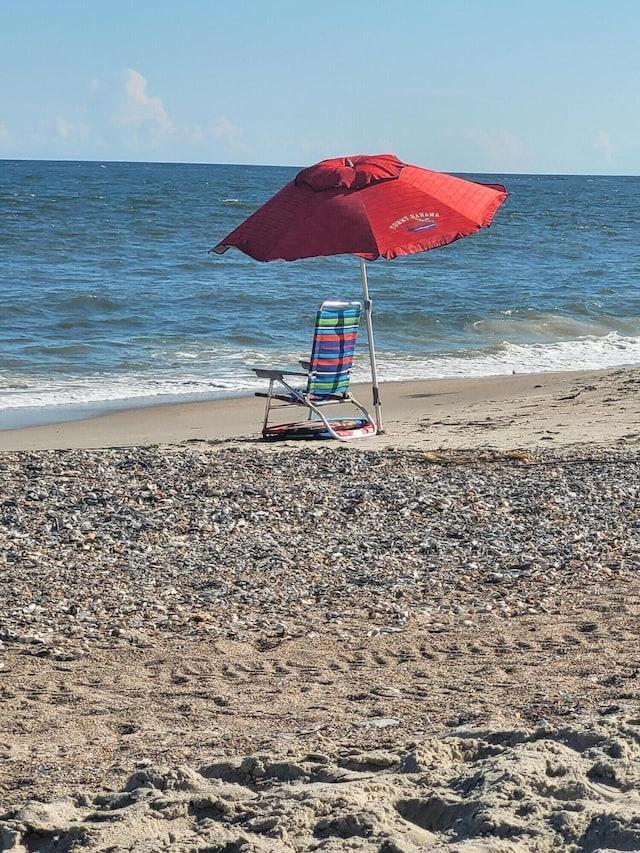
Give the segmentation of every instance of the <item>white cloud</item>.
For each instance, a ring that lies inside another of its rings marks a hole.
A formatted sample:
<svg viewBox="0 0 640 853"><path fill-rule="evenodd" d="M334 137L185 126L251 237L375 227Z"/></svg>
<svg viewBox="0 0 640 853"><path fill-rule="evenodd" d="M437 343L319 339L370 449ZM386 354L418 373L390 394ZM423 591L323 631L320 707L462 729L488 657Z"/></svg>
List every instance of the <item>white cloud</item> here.
<svg viewBox="0 0 640 853"><path fill-rule="evenodd" d="M222 140L226 142L229 148L236 150L242 150L246 149L246 145L244 141L242 129L233 124L230 120L225 117L221 117L215 121L211 128L211 132L214 138L218 140Z"/></svg>
<svg viewBox="0 0 640 853"><path fill-rule="evenodd" d="M58 136L63 139L69 139L72 134L72 127L70 123L61 117L56 117L55 121L55 125Z"/></svg>
<svg viewBox="0 0 640 853"><path fill-rule="evenodd" d="M128 68L120 85L117 108L111 110L111 123L120 137L124 129L124 137L117 141L128 149L144 155L151 149L162 150L163 156L176 159L180 156L175 153L182 146L186 146L188 150L195 151L211 145L212 140L232 152L246 150L243 131L225 116L205 126L198 124L176 124L168 113L161 98L149 95L147 79L136 70ZM102 85L99 80L92 80L91 85L96 96L96 102L100 101ZM197 158L202 159L202 153Z"/></svg>
<svg viewBox="0 0 640 853"><path fill-rule="evenodd" d="M609 164L613 161L614 145L608 133L601 131L596 136L593 145L595 149L601 152L604 162Z"/></svg>
<svg viewBox="0 0 640 853"><path fill-rule="evenodd" d="M167 113L160 97L152 97L147 94L147 80L138 72L132 69L127 69L125 82L124 101L120 110L114 115L113 119L116 124L137 128L146 127L161 135L169 133L173 130L173 123Z"/></svg>
<svg viewBox="0 0 640 853"><path fill-rule="evenodd" d="M90 135L90 128L84 124L75 124L68 121L62 117L59 116L54 119L54 126L58 139L65 142L72 142L74 143L86 141Z"/></svg>
<svg viewBox="0 0 640 853"><path fill-rule="evenodd" d="M9 132L8 128L4 122L0 122L0 145L5 145L11 143L11 136Z"/></svg>
<svg viewBox="0 0 640 853"><path fill-rule="evenodd" d="M525 168L530 158L530 153L521 139L508 131L467 130L463 134L464 138L474 141L482 150L485 156L487 167L493 171L518 171Z"/></svg>

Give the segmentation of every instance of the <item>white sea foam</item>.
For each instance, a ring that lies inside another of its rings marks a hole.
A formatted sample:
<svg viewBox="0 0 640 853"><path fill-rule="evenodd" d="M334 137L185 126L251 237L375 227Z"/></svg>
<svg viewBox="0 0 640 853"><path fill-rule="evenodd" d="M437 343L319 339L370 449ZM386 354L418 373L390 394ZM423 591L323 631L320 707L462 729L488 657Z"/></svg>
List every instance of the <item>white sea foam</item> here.
<svg viewBox="0 0 640 853"><path fill-rule="evenodd" d="M381 353L378 359L378 372L385 381L400 381L412 379L456 378L467 377L495 376L519 373L562 372L580 370L593 370L626 366L640 365L640 337L626 337L612 332L602 337L586 337L573 340L548 343L518 344L503 342L498 346L482 351L442 354L428 356Z"/></svg>

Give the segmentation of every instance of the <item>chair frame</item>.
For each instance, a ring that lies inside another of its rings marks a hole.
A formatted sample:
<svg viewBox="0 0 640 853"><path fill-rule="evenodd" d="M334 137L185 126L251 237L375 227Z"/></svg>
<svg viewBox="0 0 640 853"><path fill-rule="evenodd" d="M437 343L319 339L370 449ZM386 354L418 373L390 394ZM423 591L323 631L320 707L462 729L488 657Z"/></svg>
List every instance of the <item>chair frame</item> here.
<svg viewBox="0 0 640 853"><path fill-rule="evenodd" d="M356 336L362 307L359 301L324 300L317 312L311 360L300 360L305 372L278 368L252 368L256 375L269 381L268 392L256 392L256 396L266 397L262 434L265 439L296 437L309 437L310 426L321 424L331 437L343 441L355 438L375 435L377 431L375 422L363 404L358 401L348 389L351 367L341 370L343 377L340 387L347 386L337 394L314 391L314 384L319 378L336 375L336 371L321 371L314 367L314 358L323 310L357 309L355 328ZM268 425L272 408L282 408L303 405L308 411L307 425L300 423ZM361 413L362 418L356 418L351 427L343 418L337 423L328 418L322 410L325 406L349 403ZM304 388L294 387L295 377L307 380ZM356 342L354 337L352 351L349 359L353 357ZM285 394L277 390L277 384L283 387ZM317 422L311 420L315 414Z"/></svg>

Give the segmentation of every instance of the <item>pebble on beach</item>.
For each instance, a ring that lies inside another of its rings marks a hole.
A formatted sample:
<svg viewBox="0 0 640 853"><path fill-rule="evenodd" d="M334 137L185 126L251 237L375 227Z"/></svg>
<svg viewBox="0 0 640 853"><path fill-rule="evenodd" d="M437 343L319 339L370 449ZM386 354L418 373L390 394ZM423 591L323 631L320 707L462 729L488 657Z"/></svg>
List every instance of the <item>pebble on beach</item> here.
<svg viewBox="0 0 640 853"><path fill-rule="evenodd" d="M366 614L371 633L396 630L410 619L503 619L556 610L576 588L637 571L640 564L640 485L637 477L638 453L630 451L579 453L424 453L417 451L346 451L325 445L281 450L210 450L205 447L108 449L3 453L1 459L0 540L5 566L0 579L0 641L41 645L43 654L81 655L95 645L146 644L159 635L209 635L244 640L348 630Z"/></svg>

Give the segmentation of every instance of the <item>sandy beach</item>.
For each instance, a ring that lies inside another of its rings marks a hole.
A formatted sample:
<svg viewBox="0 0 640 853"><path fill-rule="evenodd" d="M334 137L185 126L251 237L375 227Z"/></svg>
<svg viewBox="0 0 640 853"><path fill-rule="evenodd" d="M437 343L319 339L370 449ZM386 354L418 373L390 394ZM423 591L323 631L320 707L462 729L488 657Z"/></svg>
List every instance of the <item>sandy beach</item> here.
<svg viewBox="0 0 640 853"><path fill-rule="evenodd" d="M639 370L611 370L607 371L521 375L381 384L385 434L361 442L367 450L387 447L466 448L491 447L501 449L540 446L636 442L640 434L640 400L636 392L640 385ZM259 446L264 401L252 396L224 400L129 409L91 419L0 431L0 450L94 448L197 442L220 444L230 441ZM367 406L370 401L370 387L356 385L352 391ZM284 409L283 420L291 419L291 409Z"/></svg>
<svg viewBox="0 0 640 853"><path fill-rule="evenodd" d="M253 398L131 410L83 421L0 432L0 601L0 850L219 851L376 851L380 853L640 850L640 480L640 369L622 370L382 385L385 434L352 442L260 442L262 402Z"/></svg>

